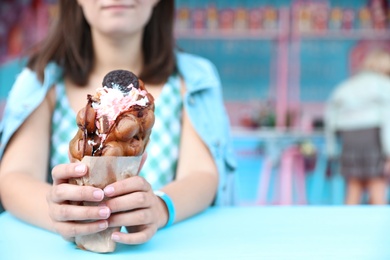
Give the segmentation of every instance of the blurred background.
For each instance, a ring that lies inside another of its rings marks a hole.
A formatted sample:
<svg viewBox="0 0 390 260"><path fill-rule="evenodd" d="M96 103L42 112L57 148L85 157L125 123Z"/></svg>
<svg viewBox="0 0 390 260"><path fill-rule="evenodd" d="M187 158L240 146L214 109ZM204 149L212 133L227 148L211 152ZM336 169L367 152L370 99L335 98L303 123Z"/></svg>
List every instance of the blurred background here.
<svg viewBox="0 0 390 260"><path fill-rule="evenodd" d="M344 203L345 182L335 170L332 175L327 174L327 159L324 153L323 116L325 102L336 85L353 74L366 53L379 46L390 49L390 1L385 0L198 0L176 0L176 17L175 32L178 47L188 52L200 55L209 59L217 66L222 81L225 104L231 121L235 152L238 162L235 197L237 205L336 205ZM4 106L6 98L16 76L24 65L27 51L46 34L52 18L56 16L56 0L2 0L0 6L0 112Z"/></svg>

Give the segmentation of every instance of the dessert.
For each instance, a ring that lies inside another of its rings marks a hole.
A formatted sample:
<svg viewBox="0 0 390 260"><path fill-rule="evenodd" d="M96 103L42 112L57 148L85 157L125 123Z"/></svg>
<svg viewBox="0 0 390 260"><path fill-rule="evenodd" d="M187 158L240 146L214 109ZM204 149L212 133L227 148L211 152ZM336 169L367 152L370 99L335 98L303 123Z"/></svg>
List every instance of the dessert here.
<svg viewBox="0 0 390 260"><path fill-rule="evenodd" d="M102 189L109 184L138 174L142 156L148 143L154 121L154 98L145 88L144 83L131 72L124 70L114 70L105 76L101 87L97 89L95 94L86 96L88 101L85 107L78 112L77 119L78 131L69 144L69 152L73 161L81 161L89 167L88 175L68 180L70 184L94 186ZM119 231L119 228L109 228L99 233L76 237L75 242L79 248L97 252L111 252L115 250L115 242L111 240L111 234L115 231ZM99 203L82 202L83 205L96 205Z"/></svg>
<svg viewBox="0 0 390 260"><path fill-rule="evenodd" d="M137 78L133 73L123 70L118 70L108 73L103 80L103 87L98 88L94 96L88 95L88 102L86 106L77 113L77 124L79 129L76 135L72 140L69 147L71 155L74 159L80 160L86 156L141 156L148 142L152 127L154 123L154 100L151 94L147 92L142 81Z"/></svg>

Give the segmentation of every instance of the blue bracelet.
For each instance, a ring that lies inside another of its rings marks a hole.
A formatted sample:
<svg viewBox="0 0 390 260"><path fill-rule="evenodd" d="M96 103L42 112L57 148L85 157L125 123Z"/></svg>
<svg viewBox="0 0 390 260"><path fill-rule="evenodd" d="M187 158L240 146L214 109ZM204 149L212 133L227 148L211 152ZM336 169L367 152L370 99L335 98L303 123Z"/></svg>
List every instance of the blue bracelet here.
<svg viewBox="0 0 390 260"><path fill-rule="evenodd" d="M176 212L175 209L172 199L164 192L159 190L155 190L157 191L154 191L154 194L163 200L167 208L168 212L168 220L165 226L163 227L168 227L172 225L175 219Z"/></svg>

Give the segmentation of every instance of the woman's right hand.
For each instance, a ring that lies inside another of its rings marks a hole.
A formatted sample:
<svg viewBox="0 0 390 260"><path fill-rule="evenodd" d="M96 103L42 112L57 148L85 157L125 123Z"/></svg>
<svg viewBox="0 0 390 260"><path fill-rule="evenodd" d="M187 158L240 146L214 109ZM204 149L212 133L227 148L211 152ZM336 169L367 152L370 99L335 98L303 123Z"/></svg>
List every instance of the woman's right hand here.
<svg viewBox="0 0 390 260"><path fill-rule="evenodd" d="M86 165L79 163L71 163L69 164L61 164L54 167L52 171L53 184L47 195L47 199L50 217L53 223L53 229L67 240L74 241L74 237L82 235L92 234L106 229L109 226L107 220L111 214L110 209L106 206L84 206L82 202L93 202L98 203L102 201L104 197L104 193L102 189L97 188L90 186L81 186L67 183L70 178L76 178L84 176L88 170Z"/></svg>

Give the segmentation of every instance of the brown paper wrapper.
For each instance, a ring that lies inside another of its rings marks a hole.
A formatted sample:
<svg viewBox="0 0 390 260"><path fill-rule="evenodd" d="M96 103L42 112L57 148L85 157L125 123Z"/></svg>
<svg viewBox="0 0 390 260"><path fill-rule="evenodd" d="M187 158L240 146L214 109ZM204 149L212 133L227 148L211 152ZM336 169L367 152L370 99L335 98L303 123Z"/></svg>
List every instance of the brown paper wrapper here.
<svg viewBox="0 0 390 260"><path fill-rule="evenodd" d="M92 186L103 189L108 185L114 182L137 175L141 162L142 156L131 156L123 157L105 156L99 157L85 156L81 162L87 165L89 169L88 175L78 178L69 179L69 183L84 186ZM101 253L112 252L115 250L116 244L111 238L112 233L120 230L120 226L116 228L109 228L101 232L89 235L81 236L77 236L75 239L77 246L82 249ZM88 206L101 204L100 203L88 202L83 202L83 205L88 205Z"/></svg>

